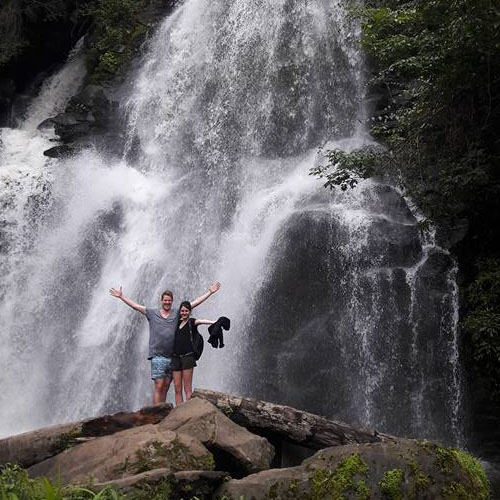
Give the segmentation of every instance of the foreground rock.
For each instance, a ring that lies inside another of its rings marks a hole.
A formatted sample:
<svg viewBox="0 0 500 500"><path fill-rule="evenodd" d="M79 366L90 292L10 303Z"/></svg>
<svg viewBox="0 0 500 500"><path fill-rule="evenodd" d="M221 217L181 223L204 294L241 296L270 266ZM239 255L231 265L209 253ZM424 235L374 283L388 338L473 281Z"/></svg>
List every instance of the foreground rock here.
<svg viewBox="0 0 500 500"><path fill-rule="evenodd" d="M31 477L47 476L53 481L76 485L90 485L96 492L110 486L134 498L224 500L319 500L351 498L364 499L454 499L487 500L488 484L483 468L477 460L461 451L441 447L434 443L397 438L337 422L291 408L265 402L205 391L196 391L210 397L236 421L247 423L248 428L241 427L225 415L209 401L196 397L173 410L167 405L144 409L139 412L117 414L42 430L0 441L0 450L5 461L21 463L38 462L27 470ZM274 449L264 437L253 434L252 430L268 435L272 443L278 437L294 450L296 461L286 463L295 467L269 469L273 459ZM312 449L322 442L333 442L335 446L325 448L311 457ZM376 439L376 442L341 444L354 439ZM309 452L309 458L301 462L304 450Z"/></svg>
<svg viewBox="0 0 500 500"><path fill-rule="evenodd" d="M146 407L136 412L124 412L91 419L76 423L53 426L21 434L0 440L0 466L9 463L17 464L27 467L60 453L67 448L83 442L92 437L112 434L118 431L148 424L155 424L162 420L172 409L172 405L166 404L153 407Z"/></svg>
<svg viewBox="0 0 500 500"><path fill-rule="evenodd" d="M205 399L215 405L236 423L257 432L262 431L274 434L299 445L314 449L321 449L326 447L357 443L367 443L387 441L395 441L395 437L365 428L327 419L310 413L286 406L212 391L198 389L194 392L193 397Z"/></svg>
<svg viewBox="0 0 500 500"><path fill-rule="evenodd" d="M485 500L489 498L487 478L478 463L465 454L430 443L402 439L397 442L362 444L328 448L317 453L297 467L264 471L239 480L232 480L222 485L216 494L229 500L246 500L291 499L314 500L335 498L382 499L464 499Z"/></svg>
<svg viewBox="0 0 500 500"><path fill-rule="evenodd" d="M196 498L199 500L211 499L213 493L221 484L225 480L230 478L226 473L217 471L184 471L175 473L171 473L168 469L157 469L155 470L146 472L118 480L95 484L91 487L96 491L109 487L119 490L123 493L129 494L131 497L138 496L144 497L145 492L155 496L162 496L166 499L171 500L178 500L190 498Z"/></svg>
<svg viewBox="0 0 500 500"><path fill-rule="evenodd" d="M148 425L123 431L110 436L100 437L65 451L28 469L30 476L47 476L53 480L60 478L63 483L84 484L91 482L103 482L133 475L150 470L164 468L172 472L187 470L213 470L214 462L212 456L199 440L183 434L161 429L155 425Z"/></svg>
<svg viewBox="0 0 500 500"><path fill-rule="evenodd" d="M158 427L164 429L171 430L197 438L213 453L219 469L230 471L233 477L242 477L250 473L268 469L274 456L274 449L265 438L253 434L243 427L236 424L223 414L210 402L198 398L194 398L178 407L169 414Z"/></svg>

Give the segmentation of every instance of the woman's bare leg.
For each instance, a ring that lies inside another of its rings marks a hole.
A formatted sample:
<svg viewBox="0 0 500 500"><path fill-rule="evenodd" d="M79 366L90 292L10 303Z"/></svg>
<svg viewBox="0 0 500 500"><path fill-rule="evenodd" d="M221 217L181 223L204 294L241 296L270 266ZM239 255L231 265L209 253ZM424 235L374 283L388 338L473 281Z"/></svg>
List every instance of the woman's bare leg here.
<svg viewBox="0 0 500 500"><path fill-rule="evenodd" d="M186 400L190 400L192 393L192 383L194 367L190 369L182 371L182 376L185 394L186 396Z"/></svg>
<svg viewBox="0 0 500 500"><path fill-rule="evenodd" d="M182 403L183 401L183 393L182 395L183 387L183 371L173 371L173 376L175 395L175 402L176 406Z"/></svg>

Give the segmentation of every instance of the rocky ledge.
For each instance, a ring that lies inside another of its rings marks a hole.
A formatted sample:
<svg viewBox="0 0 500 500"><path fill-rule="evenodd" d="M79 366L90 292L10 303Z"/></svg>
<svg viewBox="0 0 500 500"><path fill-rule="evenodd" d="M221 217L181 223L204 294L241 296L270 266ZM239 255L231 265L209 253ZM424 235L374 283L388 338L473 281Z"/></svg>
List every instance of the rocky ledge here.
<svg viewBox="0 0 500 500"><path fill-rule="evenodd" d="M96 492L112 488L122 497L131 499L158 498L176 500L232 500L297 499L307 500L336 499L489 499L489 486L484 470L476 459L462 451L443 447L436 443L399 438L272 403L207 391L197 390L191 400L174 409L168 404L143 409L134 413L121 413L75 423L50 427L0 440L0 465L17 464L26 467L30 478L44 477L70 485L85 486Z"/></svg>

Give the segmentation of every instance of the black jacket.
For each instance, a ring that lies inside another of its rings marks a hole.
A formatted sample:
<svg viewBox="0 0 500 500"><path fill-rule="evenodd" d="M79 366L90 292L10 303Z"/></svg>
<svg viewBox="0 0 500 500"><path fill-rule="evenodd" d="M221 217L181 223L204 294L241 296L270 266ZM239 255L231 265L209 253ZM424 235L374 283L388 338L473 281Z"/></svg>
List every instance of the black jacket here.
<svg viewBox="0 0 500 500"><path fill-rule="evenodd" d="M230 319L226 317L220 317L216 322L208 327L208 330L210 335L208 341L214 348L220 348L224 347L223 336L223 330L230 330Z"/></svg>

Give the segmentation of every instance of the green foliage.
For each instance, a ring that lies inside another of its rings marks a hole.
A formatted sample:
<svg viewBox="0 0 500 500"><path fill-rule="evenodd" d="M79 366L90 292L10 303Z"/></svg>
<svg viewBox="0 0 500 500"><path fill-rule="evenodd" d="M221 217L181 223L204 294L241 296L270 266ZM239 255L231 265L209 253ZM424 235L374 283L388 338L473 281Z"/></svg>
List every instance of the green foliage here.
<svg viewBox="0 0 500 500"><path fill-rule="evenodd" d="M380 161L378 155L372 152L359 150L348 153L338 150L330 150L325 153L325 157L328 162L326 166L320 166L310 169L310 175L314 175L320 179L327 179L323 186L332 189L338 186L344 191L348 188L354 188L360 180L373 176Z"/></svg>
<svg viewBox="0 0 500 500"><path fill-rule="evenodd" d="M402 489L401 489L404 478L404 472L400 469L393 469L386 472L383 477L379 483L380 490L384 497L390 500L401 500L403 497Z"/></svg>
<svg viewBox="0 0 500 500"><path fill-rule="evenodd" d="M91 57L98 61L93 73L95 81L103 81L114 77L124 65L133 55L136 48L135 42L147 32L148 26L142 23L139 17L149 0L96 0L81 11L84 16L89 16L93 19L96 37L91 50Z"/></svg>
<svg viewBox="0 0 500 500"><path fill-rule="evenodd" d="M478 271L476 278L465 290L465 298L470 309L462 323L465 332L467 336L467 342L472 354L475 375L480 377L487 386L488 390L497 398L500 394L500 259L489 258L480 260L477 265Z"/></svg>
<svg viewBox="0 0 500 500"><path fill-rule="evenodd" d="M166 479L153 486L144 483L124 494L111 487L107 487L97 492L85 488L63 485L59 481L55 484L45 477L30 479L26 471L17 465L7 465L0 468L0 500L169 500L171 489L170 482ZM186 496L184 500L200 500L195 496Z"/></svg>
<svg viewBox="0 0 500 500"><path fill-rule="evenodd" d="M17 465L7 465L0 468L0 500L121 500L125 498L110 487L106 488L97 493L87 489L61 485L60 481L53 483L47 478L43 478L30 479L26 471Z"/></svg>
<svg viewBox="0 0 500 500"><path fill-rule="evenodd" d="M341 159L341 173L332 178L327 187L338 185L344 188L351 183L346 173L351 171L356 178L379 173L391 175L403 183L408 192L432 218L443 219L475 210L476 202L483 198L485 190L499 192L497 172L492 169L500 146L494 130L500 123L500 110L498 103L500 96L500 37L498 28L500 21L500 6L489 0L433 0L408 3L391 1L393 7L358 8L353 12L363 20L363 46L374 62L375 74L371 84L388 97L382 108L372 120L372 133L388 146L390 153L380 154L377 159L355 152Z"/></svg>
<svg viewBox="0 0 500 500"><path fill-rule="evenodd" d="M30 24L35 22L39 23L56 21L67 16L68 12L64 0L47 0L43 1L35 0L7 0L0 9L0 67L19 55L30 45L28 33Z"/></svg>

